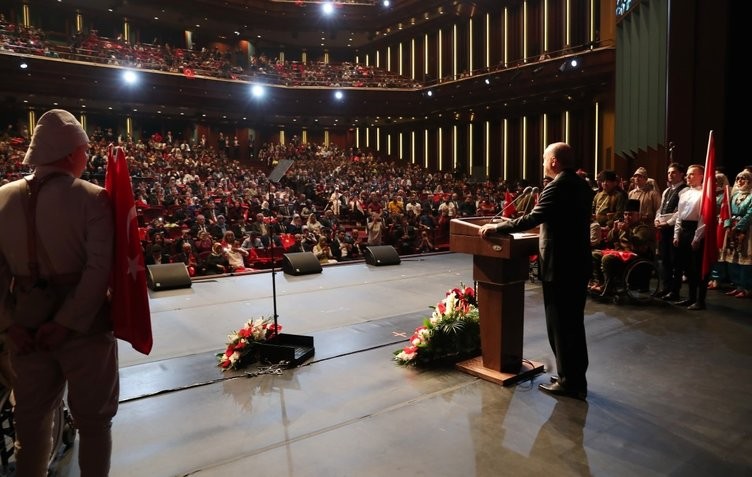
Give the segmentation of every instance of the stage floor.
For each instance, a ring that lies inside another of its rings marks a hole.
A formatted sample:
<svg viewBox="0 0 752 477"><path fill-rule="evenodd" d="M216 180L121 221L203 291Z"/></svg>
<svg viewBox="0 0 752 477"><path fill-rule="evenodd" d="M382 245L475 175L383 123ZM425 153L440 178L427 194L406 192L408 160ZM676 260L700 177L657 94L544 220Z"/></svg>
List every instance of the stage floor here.
<svg viewBox="0 0 752 477"><path fill-rule="evenodd" d="M708 310L693 312L666 305L634 306L587 301L586 320L590 358L588 402L548 396L537 389L538 383L548 381L553 359L545 332L540 283L526 284L524 358L545 363L548 372L513 387L503 387L450 368L425 370L397 367L391 358L447 291L463 282L472 285L472 259L470 255L449 253L404 259L400 265L374 267L361 262L324 267L322 274L295 276L266 273L195 282L190 289L156 292L150 296L155 349L146 357L120 342L121 404L113 425L112 477L225 476L353 477L412 476L652 476L748 476L752 474L752 303L709 291ZM247 376L242 373L223 373L217 368L215 354L223 350L226 335L252 317L273 315L275 305L283 333L312 336L316 355L300 365L274 374ZM67 468L60 475L76 477L79 471Z"/></svg>

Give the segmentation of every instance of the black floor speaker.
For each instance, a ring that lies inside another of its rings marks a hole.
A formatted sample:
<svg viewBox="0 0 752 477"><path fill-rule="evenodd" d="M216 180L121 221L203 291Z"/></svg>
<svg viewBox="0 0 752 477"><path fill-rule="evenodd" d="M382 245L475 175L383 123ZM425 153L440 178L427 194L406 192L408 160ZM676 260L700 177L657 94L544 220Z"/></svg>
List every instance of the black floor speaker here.
<svg viewBox="0 0 752 477"><path fill-rule="evenodd" d="M322 271L322 267L320 262L312 252L298 252L294 253L288 253L283 255L282 269L284 273L292 275L303 275L323 272Z"/></svg>
<svg viewBox="0 0 752 477"><path fill-rule="evenodd" d="M181 263L158 264L147 266L147 284L150 289L155 291L171 289L186 288L191 287L192 282L185 264Z"/></svg>
<svg viewBox="0 0 752 477"><path fill-rule="evenodd" d="M367 264L379 266L384 265L397 265L401 263L400 256L394 247L390 245L384 245L380 246L367 246L364 254L365 260Z"/></svg>

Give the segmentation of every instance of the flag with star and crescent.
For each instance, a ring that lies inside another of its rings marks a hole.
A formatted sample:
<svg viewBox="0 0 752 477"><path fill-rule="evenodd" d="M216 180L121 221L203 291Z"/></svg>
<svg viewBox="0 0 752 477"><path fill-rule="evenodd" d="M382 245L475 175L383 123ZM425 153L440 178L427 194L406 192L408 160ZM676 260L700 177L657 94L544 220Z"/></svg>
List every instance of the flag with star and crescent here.
<svg viewBox="0 0 752 477"><path fill-rule="evenodd" d="M143 252L141 245L131 180L123 148L110 146L108 150L108 162L105 180L105 188L109 193L112 202L115 225L115 249L111 283L112 294L111 299L111 315L115 336L130 343L134 349L146 355L150 353L153 343L150 312Z"/></svg>

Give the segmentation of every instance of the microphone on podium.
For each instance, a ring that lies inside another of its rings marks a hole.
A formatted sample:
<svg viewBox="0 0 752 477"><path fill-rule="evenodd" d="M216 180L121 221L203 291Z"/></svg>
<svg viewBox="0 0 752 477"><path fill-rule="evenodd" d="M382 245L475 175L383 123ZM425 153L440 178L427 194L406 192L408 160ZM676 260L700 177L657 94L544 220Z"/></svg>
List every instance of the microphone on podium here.
<svg viewBox="0 0 752 477"><path fill-rule="evenodd" d="M522 208L523 210L523 214L527 214L533 209L537 202L539 191L539 187L532 187L531 191L527 199L524 203Z"/></svg>
<svg viewBox="0 0 752 477"><path fill-rule="evenodd" d="M522 193L520 194L509 203L504 206L497 214L492 217L491 222L495 223L501 220L501 219L510 220L502 214L508 211L510 207L514 206L516 208L517 206L523 198L529 195L533 192L534 188L529 186L524 189Z"/></svg>

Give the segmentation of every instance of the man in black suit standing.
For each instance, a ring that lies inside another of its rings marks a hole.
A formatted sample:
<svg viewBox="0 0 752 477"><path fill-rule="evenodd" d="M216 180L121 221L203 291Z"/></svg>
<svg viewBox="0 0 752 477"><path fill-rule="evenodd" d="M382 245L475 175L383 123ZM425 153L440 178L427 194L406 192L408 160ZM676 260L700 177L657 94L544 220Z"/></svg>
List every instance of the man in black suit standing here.
<svg viewBox="0 0 752 477"><path fill-rule="evenodd" d="M587 285L591 272L590 262L591 252L589 232L593 195L592 189L576 172L577 166L572 148L566 143L559 142L548 145L543 154L544 175L555 178L543 190L538 202L530 213L516 219L498 223L488 223L480 229L479 234L484 238L490 234L504 234L528 230L540 225L539 247L540 269L549 342L556 358L558 377L552 377L552 384L539 384L539 389L551 394L585 399L587 392L586 372L588 365L588 357L584 324L584 311Z"/></svg>

